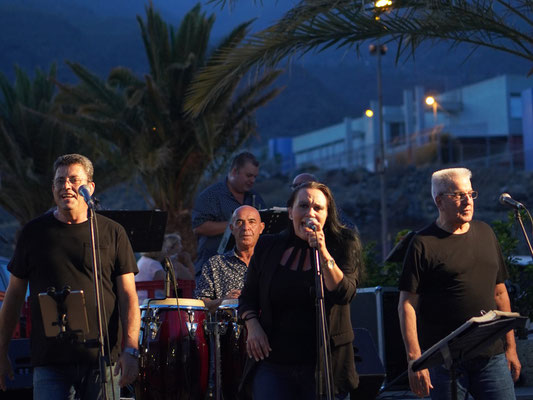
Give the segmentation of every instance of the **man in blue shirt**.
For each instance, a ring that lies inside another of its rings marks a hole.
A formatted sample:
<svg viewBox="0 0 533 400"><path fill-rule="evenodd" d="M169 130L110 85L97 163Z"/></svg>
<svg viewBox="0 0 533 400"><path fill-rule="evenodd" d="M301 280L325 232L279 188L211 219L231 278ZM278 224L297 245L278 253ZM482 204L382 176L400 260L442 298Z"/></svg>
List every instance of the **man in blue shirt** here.
<svg viewBox="0 0 533 400"><path fill-rule="evenodd" d="M252 189L259 171L259 163L253 154L246 152L242 152L233 159L230 169L225 181L213 184L200 193L195 202L192 214L192 222L193 232L198 236L197 257L195 264L196 277L200 274L203 264L212 256L217 254L220 243L227 229L227 237L230 236L228 223L235 209L243 205L249 205L258 209L265 208L265 202L259 194Z"/></svg>

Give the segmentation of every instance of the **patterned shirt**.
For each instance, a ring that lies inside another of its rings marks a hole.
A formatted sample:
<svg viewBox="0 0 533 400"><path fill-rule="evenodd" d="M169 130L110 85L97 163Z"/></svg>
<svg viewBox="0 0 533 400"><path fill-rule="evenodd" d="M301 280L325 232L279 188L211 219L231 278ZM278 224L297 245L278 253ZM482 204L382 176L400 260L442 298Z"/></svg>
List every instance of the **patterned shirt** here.
<svg viewBox="0 0 533 400"><path fill-rule="evenodd" d="M244 280L247 269L247 265L237 255L233 249L221 255L216 255L210 258L203 266L201 274L196 283L195 297L200 298L204 297L214 299L218 299L224 297L232 290L236 289L241 290L244 284Z"/></svg>
<svg viewBox="0 0 533 400"><path fill-rule="evenodd" d="M192 214L192 225L193 229L208 221L229 221L235 209L243 205L250 205L258 209L265 208L265 203L261 196L254 190L244 193L244 202L241 204L232 194L227 185L227 180L224 181L216 183L210 186L200 193L195 202ZM197 258L195 265L196 274L199 274L202 267L212 255L217 254L217 250L223 235L211 236L198 235Z"/></svg>

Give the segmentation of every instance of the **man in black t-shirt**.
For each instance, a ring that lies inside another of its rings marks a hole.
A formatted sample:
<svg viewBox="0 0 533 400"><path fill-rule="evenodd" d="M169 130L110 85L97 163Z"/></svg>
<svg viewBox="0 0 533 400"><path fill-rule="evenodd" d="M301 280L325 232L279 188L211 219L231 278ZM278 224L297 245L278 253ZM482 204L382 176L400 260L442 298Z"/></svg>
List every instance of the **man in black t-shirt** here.
<svg viewBox="0 0 533 400"><path fill-rule="evenodd" d="M87 217L88 206L79 191L80 186L85 185L92 195L94 188L92 163L85 157L74 153L59 157L54 164L55 174L52 189L57 208L31 221L22 229L14 255L8 266L11 278L0 315L0 388L6 390L5 375L13 376L12 367L7 356L8 344L17 321L29 282L32 324L31 341L31 357L34 368L34 399L67 399L74 392L78 398L93 400L103 398L100 385L98 362L99 358L99 346L93 347L86 345L99 337L96 301L94 291L90 229ZM119 398L120 392L119 388L133 382L138 374L138 339L140 324L139 309L134 280L137 269L132 249L125 231L120 225L99 214L96 218L98 229L96 248L100 269L102 309L102 323L106 356L115 365L114 376L121 372L120 379L111 386L109 366L105 368L108 376L107 398ZM85 337L87 343L49 338L45 335L38 295L51 287L61 290L67 285L74 291L83 290L90 332ZM121 352L122 339L125 347Z"/></svg>
<svg viewBox="0 0 533 400"><path fill-rule="evenodd" d="M419 358L422 352L449 334L469 319L490 310L511 311L509 298L504 282L507 277L507 272L498 242L491 228L485 223L473 220L474 200L477 196L471 185L471 172L464 168L452 168L435 172L432 176L432 195L439 212L437 220L414 236L405 258L399 286L400 290L399 313L401 328L409 364L409 378L411 390L420 397L430 394L433 400L451 399L450 386L451 377L444 365L416 372L411 370L411 361ZM506 336L506 348L502 340L498 340L471 359L461 364L458 369L458 399L464 399L468 391L475 399L492 400L515 399L513 381L518 379L521 367L517 356L514 332L510 331Z"/></svg>

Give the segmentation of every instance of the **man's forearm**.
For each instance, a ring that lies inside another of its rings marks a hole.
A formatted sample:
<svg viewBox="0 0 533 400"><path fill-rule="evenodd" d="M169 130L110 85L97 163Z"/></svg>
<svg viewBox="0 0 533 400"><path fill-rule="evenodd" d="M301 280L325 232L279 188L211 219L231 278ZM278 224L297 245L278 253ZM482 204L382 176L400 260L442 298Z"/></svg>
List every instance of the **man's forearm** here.
<svg viewBox="0 0 533 400"><path fill-rule="evenodd" d="M125 274L129 276L119 276L119 281L119 296L120 316L124 334L124 346L137 348L138 344L140 327L140 310L133 277L133 274Z"/></svg>
<svg viewBox="0 0 533 400"><path fill-rule="evenodd" d="M10 282L0 311L0 352L7 354L8 346L15 328L20 318L21 309L24 302L27 284L27 281L11 276Z"/></svg>
<svg viewBox="0 0 533 400"><path fill-rule="evenodd" d="M408 361L416 359L421 356L421 349L419 343L417 329L417 320L415 307L412 302L407 299L408 295L403 295L402 293L398 309L401 331Z"/></svg>
<svg viewBox="0 0 533 400"><path fill-rule="evenodd" d="M505 284L497 284L495 290L495 299L496 305L498 310L502 311L511 312L511 307L510 300L508 294ZM516 345L514 333L514 330L512 330L506 333L506 341L507 349L516 349Z"/></svg>

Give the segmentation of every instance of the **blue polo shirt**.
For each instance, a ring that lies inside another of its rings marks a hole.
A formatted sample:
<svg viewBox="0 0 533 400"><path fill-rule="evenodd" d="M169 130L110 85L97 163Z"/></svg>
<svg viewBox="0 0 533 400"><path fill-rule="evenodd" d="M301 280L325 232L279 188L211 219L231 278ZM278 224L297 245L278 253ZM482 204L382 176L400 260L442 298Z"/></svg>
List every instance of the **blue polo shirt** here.
<svg viewBox="0 0 533 400"><path fill-rule="evenodd" d="M249 205L259 209L264 209L266 206L264 201L260 195L254 190L245 193L242 205L233 195L227 185L226 181L222 181L214 184L208 187L200 193L196 199L192 213L192 225L193 229L208 221L229 221L235 209L243 205ZM198 235L197 256L195 267L196 275L199 274L204 263L212 256L217 254L217 250L223 235L211 236Z"/></svg>

